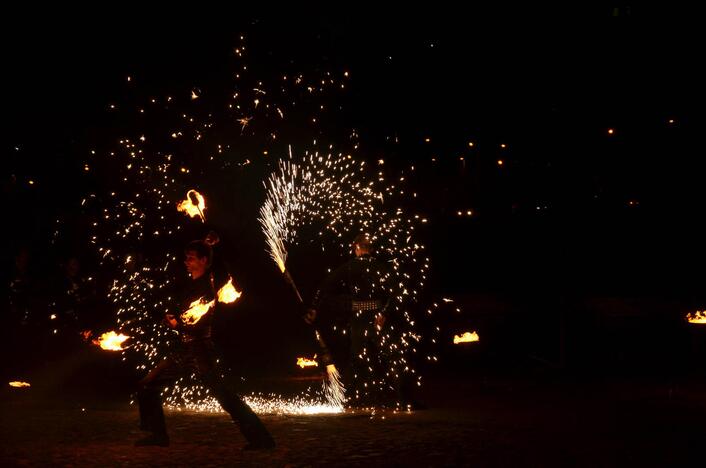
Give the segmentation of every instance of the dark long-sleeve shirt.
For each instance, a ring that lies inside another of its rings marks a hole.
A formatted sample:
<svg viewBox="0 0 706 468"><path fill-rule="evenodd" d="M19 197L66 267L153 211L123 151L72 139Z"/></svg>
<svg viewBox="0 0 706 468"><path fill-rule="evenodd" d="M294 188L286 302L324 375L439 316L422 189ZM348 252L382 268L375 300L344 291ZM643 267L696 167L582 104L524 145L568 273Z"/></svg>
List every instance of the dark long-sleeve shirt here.
<svg viewBox="0 0 706 468"><path fill-rule="evenodd" d="M177 329L182 336L182 339L187 342L199 339L206 339L211 337L211 330L215 307L217 303L216 294L218 290L224 285L226 281L213 274L209 269L205 274L195 280L190 280L181 290L178 296L180 299L178 302L180 309L176 315L178 323ZM193 303L200 300L207 303L213 301L213 303L208 312L201 317L195 324L186 324L181 319L181 315L189 309Z"/></svg>
<svg viewBox="0 0 706 468"><path fill-rule="evenodd" d="M324 309L327 314L348 314L352 311L354 302L377 301L380 305L380 312L384 313L390 298L388 281L390 276L388 265L377 260L373 257L365 255L351 259L329 274L321 284L314 298L313 305L315 309Z"/></svg>

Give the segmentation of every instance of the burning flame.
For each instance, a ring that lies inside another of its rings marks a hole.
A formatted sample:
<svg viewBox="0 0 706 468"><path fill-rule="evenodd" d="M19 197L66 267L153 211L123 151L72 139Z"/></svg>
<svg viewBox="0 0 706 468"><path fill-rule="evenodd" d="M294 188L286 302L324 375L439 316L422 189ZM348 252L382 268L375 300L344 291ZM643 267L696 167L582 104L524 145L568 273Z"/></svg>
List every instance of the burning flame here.
<svg viewBox="0 0 706 468"><path fill-rule="evenodd" d="M219 303L220 302L228 304L235 302L242 294L242 292L236 290L232 282L232 278L229 278L228 282L219 290L217 294Z"/></svg>
<svg viewBox="0 0 706 468"><path fill-rule="evenodd" d="M131 337L121 334L117 334L114 330L109 332L103 333L99 339L93 340L93 344L97 345L101 347L101 349L113 351L119 351L123 350L122 346L123 342Z"/></svg>
<svg viewBox="0 0 706 468"><path fill-rule="evenodd" d="M315 360L316 358L316 354L312 359L308 359L303 357L299 357L298 356L296 365L302 368L302 369L306 367L317 367L319 363Z"/></svg>
<svg viewBox="0 0 706 468"><path fill-rule="evenodd" d="M181 317L182 321L187 325L192 325L196 323L209 311L211 307L215 305L215 301L206 302L204 297L192 302L189 309L182 314Z"/></svg>
<svg viewBox="0 0 706 468"><path fill-rule="evenodd" d="M454 344L457 344L471 342L475 342L479 341L479 335L474 331L472 332L466 332L462 335L455 335L454 338Z"/></svg>
<svg viewBox="0 0 706 468"><path fill-rule="evenodd" d="M209 301L208 302L202 297L191 303L189 309L182 313L181 318L186 325L195 325L215 304L215 300ZM218 301L224 303L234 303L242 294L242 292L236 290L232 282L232 278L229 278L229 281L217 292Z"/></svg>
<svg viewBox="0 0 706 468"><path fill-rule="evenodd" d="M13 387L19 388L24 387L30 387L30 385L28 382L18 381L11 381L13 382L9 382L9 385Z"/></svg>
<svg viewBox="0 0 706 468"><path fill-rule="evenodd" d="M694 313L687 313L686 318L689 323L700 324L706 324L706 311L697 311Z"/></svg>
<svg viewBox="0 0 706 468"><path fill-rule="evenodd" d="M187 198L177 206L177 210L185 213L191 217L200 217L203 222L205 222L204 210L206 209L204 197L198 192L192 189L187 192Z"/></svg>

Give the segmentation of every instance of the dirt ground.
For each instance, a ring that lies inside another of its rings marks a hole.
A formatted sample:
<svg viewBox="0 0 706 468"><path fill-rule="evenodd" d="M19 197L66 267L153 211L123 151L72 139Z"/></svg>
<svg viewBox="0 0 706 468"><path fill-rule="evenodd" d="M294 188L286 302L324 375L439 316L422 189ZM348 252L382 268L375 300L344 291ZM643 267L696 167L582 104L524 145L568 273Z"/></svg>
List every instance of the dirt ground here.
<svg viewBox="0 0 706 468"><path fill-rule="evenodd" d="M243 452L244 439L226 415L171 411L166 414L172 444L167 448L132 446L142 434L137 427L137 407L129 405L128 398L95 398L67 393L48 394L35 387L20 389L4 386L0 403L0 460L2 466L255 466L259 467L340 466L492 466L583 467L606 466L703 466L703 443L706 438L706 385L701 377L668 382L639 378L586 378L516 373L505 375L438 375L430 378L421 395L429 408L415 412L372 417L365 413L319 416L261 416L277 441L276 450L263 452Z"/></svg>

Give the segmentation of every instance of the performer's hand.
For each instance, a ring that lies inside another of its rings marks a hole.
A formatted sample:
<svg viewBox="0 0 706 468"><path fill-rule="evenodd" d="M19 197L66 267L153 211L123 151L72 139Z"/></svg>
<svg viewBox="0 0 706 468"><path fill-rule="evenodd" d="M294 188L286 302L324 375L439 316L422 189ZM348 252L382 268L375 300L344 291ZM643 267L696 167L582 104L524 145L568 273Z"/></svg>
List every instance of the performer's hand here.
<svg viewBox="0 0 706 468"><path fill-rule="evenodd" d="M375 320L375 325L378 331L381 330L385 323L386 319L385 315L381 313L376 315Z"/></svg>
<svg viewBox="0 0 706 468"><path fill-rule="evenodd" d="M308 308L304 316L304 321L308 324L312 324L315 320L316 319L317 313L316 309L312 308Z"/></svg>
<svg viewBox="0 0 706 468"><path fill-rule="evenodd" d="M164 321L166 325L173 329L177 329L177 321L174 315L170 314L166 314L165 317Z"/></svg>

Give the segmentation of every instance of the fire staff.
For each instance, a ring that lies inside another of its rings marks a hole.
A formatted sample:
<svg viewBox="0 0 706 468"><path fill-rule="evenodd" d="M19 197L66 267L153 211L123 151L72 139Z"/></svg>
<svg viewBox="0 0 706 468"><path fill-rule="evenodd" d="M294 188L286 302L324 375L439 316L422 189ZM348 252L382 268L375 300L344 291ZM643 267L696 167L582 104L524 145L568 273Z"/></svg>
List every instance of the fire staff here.
<svg viewBox="0 0 706 468"><path fill-rule="evenodd" d="M353 241L352 246L355 256L328 275L320 286L305 319L309 323L317 322L322 332L326 333L325 341L332 344L328 350L320 350L323 354L322 360L324 364L334 363L338 367L344 369L344 384L353 391L349 398L360 403L367 401L363 384L369 381L380 381L384 372L378 336L386 321L386 314L390 299L388 283L389 271L387 265L377 260L373 255L372 242L367 234L359 234Z"/></svg>

